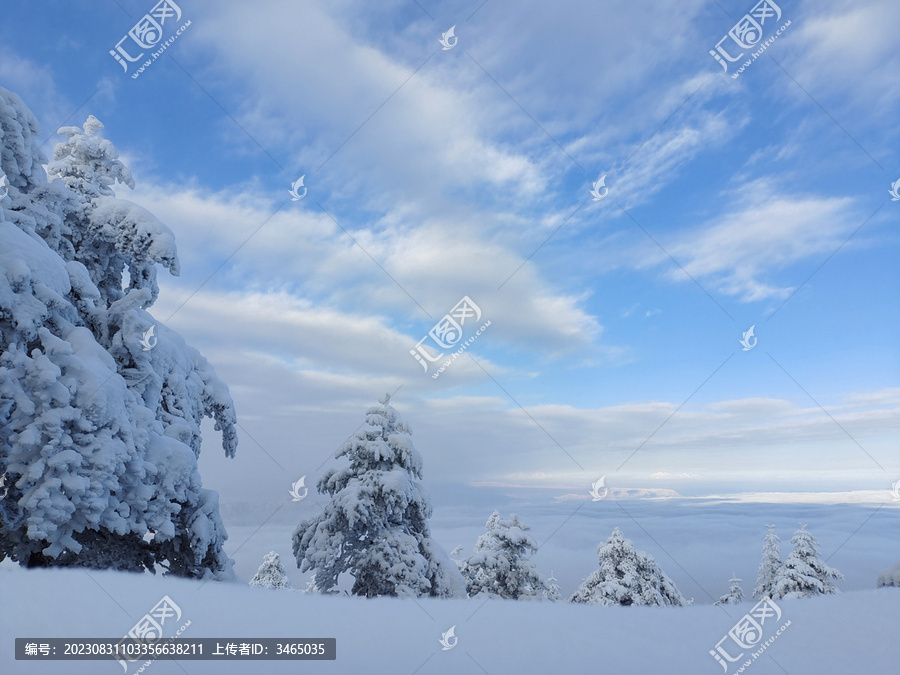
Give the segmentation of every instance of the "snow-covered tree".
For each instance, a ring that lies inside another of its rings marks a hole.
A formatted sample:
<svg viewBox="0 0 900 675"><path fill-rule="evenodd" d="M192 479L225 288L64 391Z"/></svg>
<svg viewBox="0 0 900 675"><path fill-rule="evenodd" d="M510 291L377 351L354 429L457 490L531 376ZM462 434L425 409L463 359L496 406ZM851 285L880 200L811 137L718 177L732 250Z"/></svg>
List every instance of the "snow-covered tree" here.
<svg viewBox="0 0 900 675"><path fill-rule="evenodd" d="M569 602L599 605L667 605L682 606L690 604L681 594L669 577L665 575L649 554L635 550L631 541L625 538L619 529L615 528L608 540L598 547L599 568L586 578L570 598Z"/></svg>
<svg viewBox="0 0 900 675"><path fill-rule="evenodd" d="M306 588L302 589L301 592L308 594L317 594L320 592L316 584L315 578L315 574L312 574L308 580Z"/></svg>
<svg viewBox="0 0 900 675"><path fill-rule="evenodd" d="M546 587L544 593L544 598L553 602L559 601L561 598L560 586L558 584L558 580L554 577L552 569L551 574L546 580Z"/></svg>
<svg viewBox="0 0 900 675"><path fill-rule="evenodd" d="M739 583L743 580L738 578L733 574L732 578L729 580L730 586L728 593L720 597L720 599L713 604L717 605L726 605L739 604L744 598L743 590Z"/></svg>
<svg viewBox="0 0 900 675"><path fill-rule="evenodd" d="M69 139L57 147L54 162L44 171L37 121L18 96L0 88L0 164L9 192L0 202L0 555L30 566L69 565L140 570L160 565L171 574L233 578L232 561L224 554L225 531L219 515L217 493L203 489L197 467L202 417L214 418L227 456L234 456L236 445L234 409L228 391L203 357L146 311L157 297L156 265L178 274L178 262L173 233L142 207L116 198L111 187L116 180L130 187L134 184L111 143L100 135L103 125L91 115L83 128L63 127L59 132Z"/></svg>
<svg viewBox="0 0 900 675"><path fill-rule="evenodd" d="M503 520L498 512L494 511L486 522L486 532L477 539L473 554L458 565L466 582L467 592L470 597L482 593L489 596L510 599L543 598L548 589L544 580L536 570L529 558L537 549L537 543L526 533L531 528L522 522L516 514L511 514L509 520Z"/></svg>
<svg viewBox="0 0 900 675"><path fill-rule="evenodd" d="M896 563L891 569L880 572L877 582L877 587L900 586L900 563Z"/></svg>
<svg viewBox="0 0 900 675"><path fill-rule="evenodd" d="M340 573L349 572L354 578L352 594L369 597L384 596L407 596L461 597L465 595L464 584L458 570L443 550L431 539L428 523L432 509L420 483L422 476L422 459L411 440L411 431L390 404L390 395L385 395L378 406L367 410L366 423L335 455L335 459L348 458L349 467L327 471L317 483L319 493L331 495L331 500L318 517L300 524L293 534L293 551L301 571L314 569L316 585L320 592L327 593L336 586Z"/></svg>
<svg viewBox="0 0 900 675"><path fill-rule="evenodd" d="M838 591L831 580L844 579L842 572L830 567L819 556L819 546L815 537L806 530L806 525L801 523L801 528L797 530L791 540L794 547L775 579L771 596L774 600L808 597L825 594L834 594Z"/></svg>
<svg viewBox="0 0 900 675"><path fill-rule="evenodd" d="M777 576L783 565L780 548L780 539L775 532L775 525L765 525L768 529L764 542L761 561L758 570L757 585L753 592L753 597L759 599L772 594L774 583Z"/></svg>
<svg viewBox="0 0 900 675"><path fill-rule="evenodd" d="M249 583L252 586L258 586L266 588L279 589L290 589L291 585L279 556L275 551L270 551L265 557L256 574Z"/></svg>

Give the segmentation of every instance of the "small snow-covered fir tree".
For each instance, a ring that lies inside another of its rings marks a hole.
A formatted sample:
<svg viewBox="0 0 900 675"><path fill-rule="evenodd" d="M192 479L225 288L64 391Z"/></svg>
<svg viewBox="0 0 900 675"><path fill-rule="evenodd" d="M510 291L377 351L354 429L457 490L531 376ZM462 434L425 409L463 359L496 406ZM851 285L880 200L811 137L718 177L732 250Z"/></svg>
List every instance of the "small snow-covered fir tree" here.
<svg viewBox="0 0 900 675"><path fill-rule="evenodd" d="M819 556L819 546L815 537L806 530L806 525L801 523L801 528L797 530L791 540L794 547L775 579L771 596L774 600L783 599L792 599L827 594L834 594L838 591L831 580L844 579L842 572L830 567Z"/></svg>
<svg viewBox="0 0 900 675"><path fill-rule="evenodd" d="M560 586L558 585L558 581L553 574L553 570L551 570L551 574L546 580L546 587L544 593L544 598L552 602L560 601L561 597Z"/></svg>
<svg viewBox="0 0 900 675"><path fill-rule="evenodd" d="M307 594L316 594L320 592L316 584L315 578L315 574L312 574L308 580L306 588L302 589L301 592Z"/></svg>
<svg viewBox="0 0 900 675"><path fill-rule="evenodd" d="M352 594L369 597L404 596L465 597L464 583L456 566L431 538L427 520L431 515L431 506L419 481L422 477L422 457L412 444L410 429L390 404L390 395L379 400L382 405L368 409L365 425L334 456L349 459L349 467L327 471L317 483L319 493L331 495L331 500L318 517L300 524L293 534L293 551L301 571L316 570L315 582L320 592L327 593L337 584L340 573L349 572L354 578Z"/></svg>
<svg viewBox="0 0 900 675"><path fill-rule="evenodd" d="M469 597L484 593L489 596L510 599L544 598L548 590L545 581L535 569L529 558L537 549L537 545L527 532L531 528L522 522L516 514L511 514L509 520L503 520L498 512L494 511L486 523L486 533L478 538L473 554L458 566L465 580Z"/></svg>
<svg viewBox="0 0 900 675"><path fill-rule="evenodd" d="M111 142L101 137L102 124L91 115L82 127L63 127L58 132L69 139L59 145L46 171L36 119L17 95L0 88L0 168L10 188L0 203L0 556L30 566L81 566L151 571L157 563L171 574L198 577L233 578L232 562L224 552L225 533L215 492L203 489L197 466L202 418L214 418L227 456L234 456L237 441L233 406L228 391L203 357L146 311L157 297L156 266L178 274L178 262L173 233L142 207L116 198L111 187L116 181L133 188L133 181ZM150 350L140 340L153 327L161 332Z"/></svg>
<svg viewBox="0 0 900 675"><path fill-rule="evenodd" d="M739 583L743 580L738 578L733 574L732 578L729 580L730 586L729 592L719 598L720 599L713 604L717 605L728 605L739 604L744 598L743 590Z"/></svg>
<svg viewBox="0 0 900 675"><path fill-rule="evenodd" d="M896 563L891 569L881 572L877 580L877 587L900 586L900 563Z"/></svg>
<svg viewBox="0 0 900 675"><path fill-rule="evenodd" d="M765 525L768 529L764 542L761 560L758 571L757 584L752 596L757 599L761 599L766 596L771 596L775 580L783 565L780 548L780 539L774 530L776 525Z"/></svg>
<svg viewBox="0 0 900 675"><path fill-rule="evenodd" d="M279 556L275 551L270 551L265 557L256 574L248 585L276 589L290 589L291 585Z"/></svg>
<svg viewBox="0 0 900 675"><path fill-rule="evenodd" d="M664 573L649 554L635 550L631 541L625 538L619 529L615 528L607 541L598 547L599 568L586 578L570 598L569 602L599 605L666 605L683 606L689 604L669 578Z"/></svg>

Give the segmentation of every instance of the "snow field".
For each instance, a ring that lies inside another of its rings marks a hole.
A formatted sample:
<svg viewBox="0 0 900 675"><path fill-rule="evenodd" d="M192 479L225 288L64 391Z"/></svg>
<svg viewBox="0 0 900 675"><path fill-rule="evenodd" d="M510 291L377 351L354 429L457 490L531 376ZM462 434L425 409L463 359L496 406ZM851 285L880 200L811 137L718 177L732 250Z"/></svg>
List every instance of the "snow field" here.
<svg viewBox="0 0 900 675"><path fill-rule="evenodd" d="M430 675L486 672L490 675L537 673L615 672L625 674L713 675L723 671L708 653L754 602L725 607L702 605L683 607L612 607L497 600L417 599L333 597L257 588L239 584L67 569L30 570L0 565L0 583L3 611L0 615L0 672L12 675L116 675L123 672L120 665L93 660L32 664L13 660L13 637L120 637L165 594L182 608L182 621L192 621L183 637L336 637L336 662L257 661L182 661L179 665L158 661L143 672L158 675L345 673ZM757 675L861 675L896 672L896 636L900 627L900 588L873 589L781 603L783 618L792 624L745 673ZM441 634L456 625L457 646L444 652L440 643Z"/></svg>

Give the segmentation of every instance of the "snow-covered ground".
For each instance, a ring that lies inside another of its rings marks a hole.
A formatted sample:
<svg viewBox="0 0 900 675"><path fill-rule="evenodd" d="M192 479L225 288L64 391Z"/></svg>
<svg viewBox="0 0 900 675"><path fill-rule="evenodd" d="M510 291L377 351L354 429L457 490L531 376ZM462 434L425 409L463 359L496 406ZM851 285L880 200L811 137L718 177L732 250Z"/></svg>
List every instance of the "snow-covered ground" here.
<svg viewBox="0 0 900 675"><path fill-rule="evenodd" d="M215 582L206 583L145 575L73 570L25 570L6 562L0 565L0 588L3 610L0 620L0 674L121 674L118 664L95 661L31 664L13 661L13 637L120 637L165 594L177 603L190 623L184 637L336 637L336 662L248 662L184 661L177 665L159 661L143 672L203 674L334 673L486 673L490 675L586 671L715 675L724 672L709 653L755 602L726 607L712 606L711 601L728 590L728 578L736 572L748 596L755 581L766 523L776 523L785 556L790 550L789 537L802 520L820 540L823 555L846 576L836 596L779 602L787 628L745 672L832 675L895 672L897 660L896 636L900 630L900 588L874 588L878 574L900 560L900 526L893 506L718 503L680 500L587 503L563 524L579 504L497 504L504 514L515 508L542 547L533 559L543 575L553 571L567 597L597 565L596 546L618 525L639 549L649 552L694 605L682 608L602 607L540 602L325 597ZM290 554L292 523L316 509L302 501L281 509L263 528L258 525L278 504L224 508L230 538L226 546L241 579L249 581L269 549L279 552L294 588L304 588L308 575L299 573ZM437 507L432 522L432 535L447 551L459 544L470 551L490 512L479 506ZM445 651L438 640L453 625L458 646Z"/></svg>
<svg viewBox="0 0 900 675"><path fill-rule="evenodd" d="M158 661L144 671L159 675L315 673L413 674L464 673L510 674L603 672L629 674L715 675L723 671L708 653L754 603L725 607L698 605L683 608L605 607L533 602L329 597L212 582L205 584L179 579L74 570L32 571L0 566L3 610L0 620L0 672L12 674L112 675L123 672L118 663L97 661L58 661L39 664L13 661L13 637L120 637L165 594L182 608L182 622L191 622L183 637L336 637L337 660L320 662ZM782 621L791 624L745 672L760 675L858 675L896 672L900 588L883 588L781 603ZM442 634L455 624L456 647L444 651L439 641Z"/></svg>

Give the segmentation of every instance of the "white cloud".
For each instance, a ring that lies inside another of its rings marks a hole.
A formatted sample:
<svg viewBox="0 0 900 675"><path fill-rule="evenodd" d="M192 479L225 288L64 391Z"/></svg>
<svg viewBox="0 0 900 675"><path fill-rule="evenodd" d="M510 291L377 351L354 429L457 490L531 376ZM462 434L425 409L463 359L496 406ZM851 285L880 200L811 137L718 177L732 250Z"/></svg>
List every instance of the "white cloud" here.
<svg viewBox="0 0 900 675"><path fill-rule="evenodd" d="M628 0L614 0L600 4L587 4L574 0L563 0L551 4L534 1L521 3L519 11L507 12L503 5L488 3L479 13L471 43L466 46L489 72L552 134L581 158L577 141L581 134L594 133L605 142L591 146L595 150L637 135L642 141L691 91L680 94L669 83L681 79L681 72L674 77L666 68L682 55L696 52L703 43L695 18L707 5L701 0L659 4L651 11ZM579 130L569 146L572 129Z"/></svg>
<svg viewBox="0 0 900 675"><path fill-rule="evenodd" d="M900 22L900 5L892 0L817 0L803 2L796 10L797 22L790 28L794 33L789 41L790 57L784 64L798 82L815 97L827 96L820 101L830 111L857 107L869 118L894 118L900 93L900 81L896 76L900 63L900 54L897 49L897 26Z"/></svg>
<svg viewBox="0 0 900 675"><path fill-rule="evenodd" d="M847 197L822 197L784 194L778 191L771 181L763 179L744 184L732 209L720 215L713 221L693 229L667 238L662 244L691 277L713 290L748 301L788 297L794 287L775 283L772 277L796 262L811 259L821 261L836 251L853 231L863 223L864 216L859 214L852 199ZM638 266L643 267L669 262L668 257L654 247L645 246L646 254ZM681 268L671 267L666 275L674 281L689 281ZM858 241L849 243L848 247L859 245Z"/></svg>
<svg viewBox="0 0 900 675"><path fill-rule="evenodd" d="M673 111L673 118L645 139L625 156L617 158L620 165L608 183L614 201L627 209L646 202L661 189L680 177L678 172L700 153L721 146L740 132L750 121L749 115L727 108L718 112L708 112L702 106L721 86L720 80L708 74L688 79L669 88L660 109ZM693 97L689 96L694 91L700 92Z"/></svg>
<svg viewBox="0 0 900 675"><path fill-rule="evenodd" d="M200 343L213 345L218 355L217 362L239 364L249 355L294 371L349 378L358 383L366 380L391 382L395 388L405 381L421 383L419 390L434 390L433 380L427 378L409 352L421 336L408 336L390 327L385 317L348 314L295 297L285 292L255 293L232 292L228 293L199 292L192 297L188 307L177 312L168 322L175 329L193 335ZM458 382L482 376L481 370L468 359L459 359L435 382ZM154 305L154 313L163 320L179 305L176 299ZM487 367L499 373L503 370L484 358Z"/></svg>
<svg viewBox="0 0 900 675"><path fill-rule="evenodd" d="M305 306L254 306L255 298L210 296L198 303L187 322L173 325L208 357L232 389L242 427L281 464L308 474L325 462L362 421L364 412L385 392L397 392L393 403L413 428L415 445L424 455L427 481L560 488L576 492L599 475L610 476L610 485L639 486L658 480L685 480L708 485L720 480L816 480L817 476L858 475L867 479L882 474L836 424L835 420L890 470L889 462L900 408L895 390L860 392L834 400L821 400L831 417L815 405L801 405L784 399L755 397L679 407L678 402L647 401L592 408L547 404L517 406L473 365L461 359L437 382L423 375L407 352L406 337L369 318L354 326L353 318ZM280 470L245 437L241 451L248 462L264 464L273 481L281 478ZM216 485L244 485L244 481L224 466L209 477ZM480 383L488 394L477 396L455 394L458 383ZM620 472L618 467L637 450Z"/></svg>
<svg viewBox="0 0 900 675"><path fill-rule="evenodd" d="M178 240L184 279L167 285L174 292L166 299L176 308L231 254L238 251L222 270L212 277L206 290L243 286L242 293L277 293L271 303L292 307L313 302L299 298L317 298L316 304L331 306L357 324L361 317L375 318L385 326L400 319L414 324L412 345L465 295L471 296L491 322L490 338L550 357L580 349L588 356L603 327L580 307L585 296L577 297L554 290L531 265L526 265L500 290L499 285L523 263L517 254L470 232L464 236L444 223L426 223L414 231L392 225L350 231L359 247L321 211L298 208L285 208L262 226L273 209L248 191L216 195L189 188L142 185L129 199L145 205L172 228ZM200 311L200 295L188 300L188 309ZM261 307L270 303L261 297L254 301Z"/></svg>
<svg viewBox="0 0 900 675"><path fill-rule="evenodd" d="M253 98L238 102L241 125L266 148L280 148L282 160L308 174L308 184L325 181L332 195L385 210L401 201L452 204L446 193L453 188L506 189L524 198L538 190L541 183L537 165L522 150L486 137L484 127L493 113L482 97L488 86L472 87L472 79L480 79L467 58L462 72L449 77L438 56L411 77L438 45L390 53L354 34L333 8L286 6L282 3L257 3L252 7L238 3L219 6L199 26L193 42L195 49L213 49L218 56L209 68L254 90Z"/></svg>
<svg viewBox="0 0 900 675"><path fill-rule="evenodd" d="M411 225L451 212L455 229L476 226L482 233L510 225L517 236L522 221L508 216L528 212L527 225L535 224L534 208L566 211L547 204L558 197L572 162L555 144L560 142L590 173L617 165L646 142L617 179L617 193L630 205L647 199L677 175L676 170L703 149L722 143L744 122L695 110L726 85L710 71L686 76L665 70L683 52L693 55L702 41L693 22L705 3L693 0L650 14L624 0L592 8L569 1L547 7L537 2L520 12L495 12L487 6L461 34L461 47L443 54L437 46L435 24L415 11L387 29L393 39L384 39L381 15L340 6L287 7L281 3L219 4L199 23L190 49L217 55L208 61L206 77L227 76L231 88L220 96L244 128L265 147L272 148L290 173L307 173L307 183L327 191L338 214L342 200L386 215L402 213ZM699 89L683 112L652 138L653 131ZM249 144L227 121L227 142ZM431 61L410 78L430 54ZM243 88L253 95L237 96Z"/></svg>

